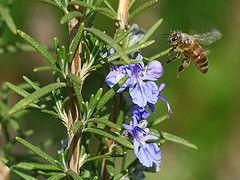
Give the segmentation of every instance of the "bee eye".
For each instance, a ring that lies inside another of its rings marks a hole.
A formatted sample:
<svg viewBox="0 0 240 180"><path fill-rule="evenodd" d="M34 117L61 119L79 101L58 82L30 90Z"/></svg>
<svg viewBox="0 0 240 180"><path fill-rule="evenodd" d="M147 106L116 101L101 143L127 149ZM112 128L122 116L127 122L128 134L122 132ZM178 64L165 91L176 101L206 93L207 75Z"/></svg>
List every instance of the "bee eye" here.
<svg viewBox="0 0 240 180"><path fill-rule="evenodd" d="M172 42L174 42L178 40L178 36L174 36L172 39Z"/></svg>

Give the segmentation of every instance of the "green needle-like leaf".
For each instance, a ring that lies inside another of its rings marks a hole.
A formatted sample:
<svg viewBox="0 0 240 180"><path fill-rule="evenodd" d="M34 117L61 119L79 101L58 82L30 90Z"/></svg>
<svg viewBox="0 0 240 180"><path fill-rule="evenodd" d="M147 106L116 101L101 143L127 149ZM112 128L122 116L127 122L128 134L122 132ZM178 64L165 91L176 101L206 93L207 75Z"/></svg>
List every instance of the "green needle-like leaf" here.
<svg viewBox="0 0 240 180"><path fill-rule="evenodd" d="M128 16L127 21L128 22L134 17L140 13L144 10L150 7L158 2L158 0L153 0L149 1L139 7Z"/></svg>
<svg viewBox="0 0 240 180"><path fill-rule="evenodd" d="M121 35L119 36L117 36L116 41L116 42L120 43L119 42L125 38L128 34L132 32L133 28L131 28L129 29ZM119 31L120 31L120 30L119 29Z"/></svg>
<svg viewBox="0 0 240 180"><path fill-rule="evenodd" d="M72 73L69 73L67 76L68 78L80 85L84 84L83 83L83 81L76 75Z"/></svg>
<svg viewBox="0 0 240 180"><path fill-rule="evenodd" d="M151 45L156 41L152 40L150 41L144 42L146 43L137 44L126 49L125 49L127 54L134 52L137 50L138 50L142 49ZM105 64L103 63L108 63L120 57L120 55L116 53L115 53L111 55L106 57L106 58L100 60L98 63ZM136 62L130 61L130 63L134 63Z"/></svg>
<svg viewBox="0 0 240 180"><path fill-rule="evenodd" d="M152 121L148 124L148 127L153 127L159 124L168 119L168 114L165 115L160 117Z"/></svg>
<svg viewBox="0 0 240 180"><path fill-rule="evenodd" d="M83 1L70 1L72 2L68 3L68 6L78 5L79 6L88 8L93 9L97 8L96 7L89 3L87 3Z"/></svg>
<svg viewBox="0 0 240 180"><path fill-rule="evenodd" d="M83 17L83 14L81 12L77 11L72 11L62 17L60 21L61 24L63 24L74 18L81 17Z"/></svg>
<svg viewBox="0 0 240 180"><path fill-rule="evenodd" d="M29 93L23 89L8 82L6 82L7 87L11 89L11 90L24 97L26 97L31 93ZM34 104L29 104L29 106L39 109L41 108L37 105L35 104Z"/></svg>
<svg viewBox="0 0 240 180"><path fill-rule="evenodd" d="M76 121L71 128L71 132L74 133L78 130L83 126L83 123L80 121Z"/></svg>
<svg viewBox="0 0 240 180"><path fill-rule="evenodd" d="M3 19L6 23L10 30L15 34L17 33L17 29L15 24L9 12L9 9L6 8L1 5L0 6L0 15L1 15Z"/></svg>
<svg viewBox="0 0 240 180"><path fill-rule="evenodd" d="M53 90L64 87L66 87L66 83L53 83L51 84L50 84L36 91L35 91L31 94L27 96L23 99L21 100L16 104L9 110L9 114L12 114L24 108L34 101L49 93Z"/></svg>
<svg viewBox="0 0 240 180"><path fill-rule="evenodd" d="M77 173L70 169L68 169L66 173L71 176L74 180L83 180Z"/></svg>
<svg viewBox="0 0 240 180"><path fill-rule="evenodd" d="M126 169L122 171L110 179L113 180L118 180L124 176L124 175L128 173L128 169Z"/></svg>
<svg viewBox="0 0 240 180"><path fill-rule="evenodd" d="M197 146L182 138L175 135L173 135L169 133L150 128L150 130L151 134L156 136L160 138L162 138L168 141L184 145L185 146L192 148L197 150L198 148Z"/></svg>
<svg viewBox="0 0 240 180"><path fill-rule="evenodd" d="M162 132L163 138L167 140L168 141L184 145L188 147L190 147L197 150L198 148L197 146L182 138L171 134L166 132Z"/></svg>
<svg viewBox="0 0 240 180"><path fill-rule="evenodd" d="M45 48L32 38L28 35L22 31L21 30L17 30L18 34L24 39L36 50L49 62L52 66L56 67L56 61L49 53Z"/></svg>
<svg viewBox="0 0 240 180"><path fill-rule="evenodd" d="M44 159L48 162L56 167L62 169L60 170L64 170L63 166L60 163L60 162L54 159L50 156L35 146L31 144L23 139L19 138L21 137L16 137L16 140L24 146L36 154Z"/></svg>
<svg viewBox="0 0 240 180"><path fill-rule="evenodd" d="M26 172L19 168L15 166L12 166L10 169L19 176L23 179L26 180L37 180L37 179L27 174Z"/></svg>
<svg viewBox="0 0 240 180"><path fill-rule="evenodd" d="M104 118L95 118L89 119L88 124L89 122L100 123L106 125L115 129L118 131L122 130L121 129L121 127L112 122L108 120L103 117Z"/></svg>
<svg viewBox="0 0 240 180"><path fill-rule="evenodd" d="M34 69L33 71L35 72L48 71L55 71L61 74L62 74L61 70L59 68L52 66L44 66L35 68Z"/></svg>
<svg viewBox="0 0 240 180"><path fill-rule="evenodd" d="M154 25L154 26L151 27L151 29L149 29L149 31L145 33L144 37L139 41L139 43L143 43L150 39L151 36L155 33L162 23L163 19L158 20Z"/></svg>
<svg viewBox="0 0 240 180"><path fill-rule="evenodd" d="M59 180L67 176L65 175L67 174L60 173L58 174L53 175L46 180Z"/></svg>
<svg viewBox="0 0 240 180"><path fill-rule="evenodd" d="M97 111L104 106L105 103L112 98L119 88L121 88L123 85L127 80L129 76L128 74L126 75L115 85L106 93L105 94L100 100L97 106Z"/></svg>
<svg viewBox="0 0 240 180"><path fill-rule="evenodd" d="M72 62L74 54L75 54L77 49L79 45L80 40L81 40L84 27L84 23L80 23L82 24L80 25L77 33L75 37L71 47L70 52L72 52L72 53L69 58L70 63ZM80 2L78 1L71 1L74 2Z"/></svg>
<svg viewBox="0 0 240 180"><path fill-rule="evenodd" d="M160 53L153 56L149 58L148 57L148 61L152 61L158 59L160 57L167 55L168 53L172 48L168 48L170 49L167 49L161 52Z"/></svg>
<svg viewBox="0 0 240 180"><path fill-rule="evenodd" d="M54 6L61 10L64 14L65 12L60 5L59 5L51 0L40 0L40 1Z"/></svg>
<svg viewBox="0 0 240 180"><path fill-rule="evenodd" d="M111 10L107 8L101 7L99 7L92 10L92 11L101 13L102 14L108 17L109 18L113 19L114 20L118 19L117 18L117 14L115 13Z"/></svg>
<svg viewBox="0 0 240 180"><path fill-rule="evenodd" d="M103 41L110 45L119 55L126 63L130 63L129 59L127 55L127 52L122 49L120 45L119 46L117 42L116 44L116 41L106 34L99 30L94 28L86 28L86 30L90 32L96 36Z"/></svg>
<svg viewBox="0 0 240 180"><path fill-rule="evenodd" d="M41 170L56 171L60 171L62 170L57 167L53 165L47 164L38 163L26 162L21 162L17 164L14 166L21 168L21 169L30 170L30 171L33 170Z"/></svg>
<svg viewBox="0 0 240 180"><path fill-rule="evenodd" d="M83 103L84 103L81 92L80 92L78 84L74 81L73 82L73 86L76 96L78 100L81 112L83 112Z"/></svg>
<svg viewBox="0 0 240 180"><path fill-rule="evenodd" d="M123 154L108 154L106 155L101 155L88 158L84 161L84 163L95 160L106 158L118 157L122 157L125 155Z"/></svg>
<svg viewBox="0 0 240 180"><path fill-rule="evenodd" d="M108 130L96 128L87 128L82 130L84 131L82 132L90 132L96 134L98 134L102 136L110 138L123 145L123 146L127 146L125 147L132 149L134 148L132 144L127 140L125 139L121 136L120 135Z"/></svg>
<svg viewBox="0 0 240 180"><path fill-rule="evenodd" d="M6 84L8 88L9 88L13 91L22 96L25 97L29 95L29 93L23 89L11 83L7 82L4 84Z"/></svg>

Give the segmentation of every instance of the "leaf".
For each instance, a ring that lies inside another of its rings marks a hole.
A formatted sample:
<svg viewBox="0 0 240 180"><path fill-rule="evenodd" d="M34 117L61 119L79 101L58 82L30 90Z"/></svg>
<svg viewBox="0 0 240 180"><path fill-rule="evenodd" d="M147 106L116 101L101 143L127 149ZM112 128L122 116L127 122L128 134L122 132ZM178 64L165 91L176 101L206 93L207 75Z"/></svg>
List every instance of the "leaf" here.
<svg viewBox="0 0 240 180"><path fill-rule="evenodd" d="M152 127L157 125L162 122L168 119L168 114L165 115L160 117L156 119L151 121L148 126L148 127Z"/></svg>
<svg viewBox="0 0 240 180"><path fill-rule="evenodd" d="M116 41L117 43L118 41L118 43L122 40L129 34L132 32L133 28L131 28L129 29L121 35L119 36L117 36ZM120 29L119 30L120 32Z"/></svg>
<svg viewBox="0 0 240 180"><path fill-rule="evenodd" d="M78 130L83 126L83 123L80 121L76 121L71 128L71 133L74 133Z"/></svg>
<svg viewBox="0 0 240 180"><path fill-rule="evenodd" d="M118 180L128 173L128 169L126 169L122 171L110 179L113 180Z"/></svg>
<svg viewBox="0 0 240 180"><path fill-rule="evenodd" d="M71 176L74 180L83 180L77 173L70 169L68 169L66 173Z"/></svg>
<svg viewBox="0 0 240 180"><path fill-rule="evenodd" d="M144 37L138 42L141 43L145 42L150 39L151 36L155 33L162 23L163 19L159 19L149 30L147 33L145 33Z"/></svg>
<svg viewBox="0 0 240 180"><path fill-rule="evenodd" d="M127 54L134 52L137 50L138 50L142 49L151 45L156 41L152 40L150 41L144 42L146 43L137 44L126 49L125 49ZM106 57L106 58L100 60L98 63L105 64L103 63L108 63L120 57L120 55L116 53L115 53L111 55ZM134 63L136 62L130 61L130 63Z"/></svg>
<svg viewBox="0 0 240 180"><path fill-rule="evenodd" d="M96 134L98 134L102 136L110 138L116 141L124 146L128 147L128 148L132 149L134 148L132 144L127 140L125 139L121 136L111 131L103 129L95 128L87 128L82 130L84 131L82 132L90 132Z"/></svg>
<svg viewBox="0 0 240 180"><path fill-rule="evenodd" d="M51 0L40 0L40 1L54 6L61 10L64 14L65 13L64 9L61 9L63 8L56 3Z"/></svg>
<svg viewBox="0 0 240 180"><path fill-rule="evenodd" d="M90 161L94 161L100 159L107 158L118 157L122 157L126 155L124 154L107 154L105 155L101 155L87 158L84 162L85 163Z"/></svg>
<svg viewBox="0 0 240 180"><path fill-rule="evenodd" d="M94 28L86 28L84 29L90 32L96 36L103 41L110 45L119 55L126 63L130 63L129 59L126 52L122 49L120 45L119 46L117 42L116 44L116 41L106 34L99 30Z"/></svg>
<svg viewBox="0 0 240 180"><path fill-rule="evenodd" d="M114 158L110 158L106 160L106 168L108 172L111 176L113 176L115 172L115 159Z"/></svg>
<svg viewBox="0 0 240 180"><path fill-rule="evenodd" d="M109 4L107 0L104 0L104 4L114 13L117 14L113 7L112 8L111 4Z"/></svg>
<svg viewBox="0 0 240 180"><path fill-rule="evenodd" d="M71 46L70 52L72 52L72 54L70 54L69 60L70 62L68 63L71 63L78 47L79 45L80 40L81 40L84 27L84 23L81 23L81 24L75 37L73 42ZM80 2L78 1L71 1L74 2Z"/></svg>
<svg viewBox="0 0 240 180"><path fill-rule="evenodd" d="M29 162L21 162L15 165L15 166L22 169L28 170L32 171L30 170L41 170L56 171L61 171L61 169L60 169L55 166L48 164L37 163Z"/></svg>
<svg viewBox="0 0 240 180"><path fill-rule="evenodd" d="M35 72L48 71L55 71L61 74L62 74L61 70L59 68L52 66L43 66L35 68L34 69L33 71Z"/></svg>
<svg viewBox="0 0 240 180"><path fill-rule="evenodd" d="M124 61L115 61L111 62L105 62L102 64L98 64L91 67L90 70L96 70L94 69L105 67L105 66L116 65L120 66L121 65L126 65L126 62ZM137 64L141 62L138 61L131 61L131 64Z"/></svg>
<svg viewBox="0 0 240 180"><path fill-rule="evenodd" d="M22 31L21 30L17 30L18 34L25 40L36 50L49 62L52 66L56 67L56 61L49 53L45 48L32 38L28 35Z"/></svg>
<svg viewBox="0 0 240 180"><path fill-rule="evenodd" d="M120 89L127 80L129 76L128 74L126 75L115 85L108 91L104 94L104 95L100 100L97 106L97 111L104 106L105 103L112 98L117 91L119 89Z"/></svg>
<svg viewBox="0 0 240 180"><path fill-rule="evenodd" d="M81 17L83 17L83 14L81 12L77 11L72 11L62 17L60 21L61 24L63 24L74 18Z"/></svg>
<svg viewBox="0 0 240 180"><path fill-rule="evenodd" d="M26 141L25 140L20 138L21 137L16 137L16 140L24 146L30 150L37 155L41 157L51 164L58 168L61 168L59 169L64 170L63 166L60 163L60 162L54 159L50 156L35 146Z"/></svg>
<svg viewBox="0 0 240 180"><path fill-rule="evenodd" d="M158 2L158 0L153 0L149 1L139 7L128 16L127 21L128 22L134 17L141 12L146 9L150 7Z"/></svg>
<svg viewBox="0 0 240 180"><path fill-rule="evenodd" d="M24 90L19 87L12 84L8 82L4 83L8 86L8 88L12 89L11 90L24 97L26 97L30 94L28 92ZM41 109L41 107L37 106L39 105L33 104L29 104L29 106L39 109Z"/></svg>
<svg viewBox="0 0 240 180"><path fill-rule="evenodd" d="M3 54L11 53L15 53L21 51L34 51L34 49L28 44L20 43L16 43L14 44L8 44L1 46L0 47L0 55Z"/></svg>
<svg viewBox="0 0 240 180"><path fill-rule="evenodd" d="M158 54L155 55L149 58L148 57L148 61L152 61L155 60L160 57L167 55L168 53L172 48L168 48L170 49L167 49L163 51Z"/></svg>
<svg viewBox="0 0 240 180"><path fill-rule="evenodd" d="M78 100L79 108L80 106L80 111L83 112L84 108L83 107L83 103L84 103L81 92L80 92L78 84L74 81L73 82L73 86L76 96Z"/></svg>
<svg viewBox="0 0 240 180"><path fill-rule="evenodd" d="M173 135L169 133L150 128L150 130L151 134L164 139L168 141L184 145L185 146L192 148L197 150L198 148L197 146L182 138L175 135Z"/></svg>
<svg viewBox="0 0 240 180"><path fill-rule="evenodd" d="M12 166L10 169L19 176L23 179L28 180L37 180L37 179L29 175L24 171L23 170L16 167L17 166Z"/></svg>
<svg viewBox="0 0 240 180"><path fill-rule="evenodd" d="M185 146L192 148L197 150L198 148L197 146L182 138L171 134L166 132L162 132L163 138L168 141L184 145Z"/></svg>
<svg viewBox="0 0 240 180"><path fill-rule="evenodd" d="M136 0L131 0L128 7L128 11L130 11L132 7Z"/></svg>
<svg viewBox="0 0 240 180"><path fill-rule="evenodd" d="M54 175L53 175L48 178L47 180L59 180L67 176L65 175L67 174L59 173Z"/></svg>
<svg viewBox="0 0 240 180"><path fill-rule="evenodd" d="M84 84L82 83L84 82L80 79L81 78L76 75L72 73L69 73L67 76L67 77L75 82L80 85Z"/></svg>
<svg viewBox="0 0 240 180"><path fill-rule="evenodd" d="M9 114L12 114L19 111L20 110L24 108L34 101L49 93L53 90L63 87L66 87L66 83L53 83L51 84L50 84L36 91L35 91L31 94L30 94L23 99L21 100L16 104L9 110Z"/></svg>
<svg viewBox="0 0 240 180"><path fill-rule="evenodd" d="M17 34L17 29L15 24L9 12L9 8L8 10L7 8L2 6L1 4L0 6L0 15L1 15L3 20L4 20L11 31L15 34Z"/></svg>
<svg viewBox="0 0 240 180"><path fill-rule="evenodd" d="M88 124L90 122L99 123L103 124L115 129L115 130L120 131L121 129L121 127L110 121L103 117L104 118L95 118L89 119Z"/></svg>
<svg viewBox="0 0 240 180"><path fill-rule="evenodd" d="M117 14L111 10L107 8L101 7L99 7L92 10L93 11L98 12L106 16L111 19L116 20L117 18Z"/></svg>
<svg viewBox="0 0 240 180"><path fill-rule="evenodd" d="M87 3L83 1L72 1L68 3L68 6L78 5L79 6L88 8L93 9L97 8L96 7L89 3Z"/></svg>
<svg viewBox="0 0 240 180"><path fill-rule="evenodd" d="M13 91L22 96L25 97L29 95L29 93L23 89L11 83L7 82L4 84L6 84L8 88L9 88Z"/></svg>

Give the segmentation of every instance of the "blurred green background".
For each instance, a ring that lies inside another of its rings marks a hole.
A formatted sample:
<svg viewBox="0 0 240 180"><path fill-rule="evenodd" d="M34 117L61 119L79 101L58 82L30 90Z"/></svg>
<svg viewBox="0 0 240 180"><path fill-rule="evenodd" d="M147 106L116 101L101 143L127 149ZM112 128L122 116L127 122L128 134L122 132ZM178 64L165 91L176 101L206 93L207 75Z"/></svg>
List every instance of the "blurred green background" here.
<svg viewBox="0 0 240 180"><path fill-rule="evenodd" d="M152 39L157 40L154 45L142 51L144 56L149 57L168 48L164 34L169 32L169 27L164 23L168 22L172 29L178 29L188 33L194 32L203 33L217 28L223 35L222 39L211 45L201 47L208 52L209 70L207 74L202 74L191 64L187 70L180 74L180 78L176 78L176 72L181 60L175 61L165 66L165 72L158 83L165 82L166 86L162 93L170 103L173 113L167 121L159 125L159 129L172 133L185 138L198 146L199 150L192 150L177 144L167 142L161 147L162 155L161 171L157 173L146 173L148 179L177 180L213 180L240 179L240 158L239 154L240 144L240 120L240 97L239 93L240 83L240 45L240 0L220 0L216 1L202 0L162 0L133 19L130 24L137 23L141 29L148 30L158 19L163 18L164 22ZM67 26L58 24L62 13L46 4L35 1L22 0L16 1L11 12L18 28L24 31L45 46L53 46L53 38L58 37L63 45L68 45ZM21 52L13 54L0 55L0 83L7 81L16 84L23 82L22 76L24 75L44 85L53 81L50 73L33 73L32 68L48 64L37 52ZM35 144L42 142L49 138L57 136L64 137L65 127L51 116L34 112L28 114L20 121L24 129L31 129L35 132L30 141ZM113 36L115 23L98 14L95 26ZM157 107L157 113L150 116L151 120L163 115L167 109L165 104L159 100ZM18 37L13 35L9 30L4 33L4 39L12 41L23 41ZM9 103L10 107L18 101L20 97L15 94L11 94ZM60 148L60 143L55 147L47 149L48 153L56 158L56 150ZM144 3L144 0L138 0L134 7ZM166 57L158 58L161 63L165 62ZM116 9L118 1L111 2Z"/></svg>

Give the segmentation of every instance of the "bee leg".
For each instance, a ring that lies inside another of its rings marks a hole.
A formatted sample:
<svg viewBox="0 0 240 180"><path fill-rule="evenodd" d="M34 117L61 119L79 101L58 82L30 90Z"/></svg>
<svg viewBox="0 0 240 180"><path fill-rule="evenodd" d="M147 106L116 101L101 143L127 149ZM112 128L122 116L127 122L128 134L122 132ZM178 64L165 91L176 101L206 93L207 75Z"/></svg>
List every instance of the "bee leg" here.
<svg viewBox="0 0 240 180"><path fill-rule="evenodd" d="M167 64L174 60L179 59L181 57L181 53L179 51L176 56L171 58L164 63L163 65Z"/></svg>
<svg viewBox="0 0 240 180"><path fill-rule="evenodd" d="M175 46L171 49L170 50L167 55L166 57L168 57L176 48L176 46Z"/></svg>
<svg viewBox="0 0 240 180"><path fill-rule="evenodd" d="M186 57L186 58L183 59L182 63L179 67L177 71L177 76L179 79L179 73L183 72L189 65L191 61L191 59Z"/></svg>

